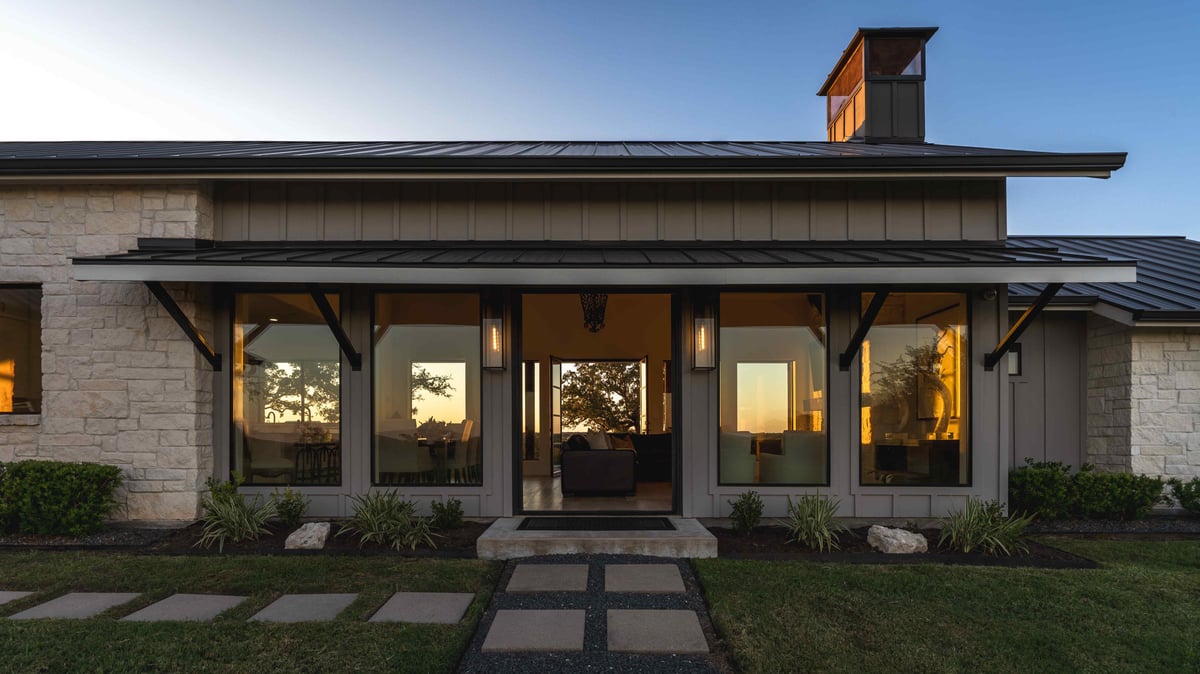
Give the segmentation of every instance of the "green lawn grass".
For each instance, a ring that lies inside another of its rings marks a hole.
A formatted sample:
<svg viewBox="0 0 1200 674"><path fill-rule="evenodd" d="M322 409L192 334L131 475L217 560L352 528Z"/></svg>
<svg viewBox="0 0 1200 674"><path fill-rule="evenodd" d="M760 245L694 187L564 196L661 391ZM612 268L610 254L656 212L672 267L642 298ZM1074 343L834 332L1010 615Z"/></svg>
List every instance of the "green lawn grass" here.
<svg viewBox="0 0 1200 674"><path fill-rule="evenodd" d="M385 556L161 556L79 552L0 552L0 590L34 590L36 595L0 607L2 617L70 591L143 592L137 600L91 620L0 621L0 671L97 672L153 671L372 672L376 671L449 672L465 648L495 584L501 565L475 560L408 559ZM364 621L396 591L436 591L475 592L476 600L458 625L369 624ZM248 595L249 600L211 623L121 623L116 619L176 592ZM244 620L284 593L359 592L359 598L334 622L284 625L249 623Z"/></svg>
<svg viewBox="0 0 1200 674"><path fill-rule="evenodd" d="M1066 570L928 565L899 566L855 565L713 559L694 561L709 601L713 620L737 669L750 672L871 672L876 671L969 672L1195 672L1200 671L1200 542L1088 541L1049 537L1046 542L1099 561L1101 569Z"/></svg>

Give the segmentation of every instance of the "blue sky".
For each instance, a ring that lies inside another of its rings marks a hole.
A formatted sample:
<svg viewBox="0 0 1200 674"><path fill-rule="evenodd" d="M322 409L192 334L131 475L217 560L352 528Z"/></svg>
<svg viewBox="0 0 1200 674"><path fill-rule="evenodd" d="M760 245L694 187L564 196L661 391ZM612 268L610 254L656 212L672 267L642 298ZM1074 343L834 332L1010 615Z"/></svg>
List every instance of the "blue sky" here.
<svg viewBox="0 0 1200 674"><path fill-rule="evenodd" d="M0 60L5 70L0 140L143 139L435 140L440 139L823 139L824 105L814 94L857 26L940 25L928 51L927 138L930 142L1058 151L1128 151L1128 164L1111 179L1010 179L1009 224L1011 233L1184 234L1200 240L1200 123L1199 2L1020 1L692 2L605 1L275 2L204 0L73 2L0 0Z"/></svg>

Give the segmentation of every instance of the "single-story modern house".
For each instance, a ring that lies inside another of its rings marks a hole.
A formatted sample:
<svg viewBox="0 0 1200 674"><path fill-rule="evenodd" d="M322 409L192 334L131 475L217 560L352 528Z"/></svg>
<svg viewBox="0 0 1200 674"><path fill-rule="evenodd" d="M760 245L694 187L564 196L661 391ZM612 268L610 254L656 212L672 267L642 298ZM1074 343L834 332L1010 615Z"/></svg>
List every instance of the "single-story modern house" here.
<svg viewBox="0 0 1200 674"><path fill-rule="evenodd" d="M827 140L816 142L0 142L0 461L37 458L107 462L126 469L125 518L193 519L207 478L244 475L247 495L290 486L310 497L313 515L346 515L353 496L388 488L420 502L458 497L473 517L548 512L664 513L716 517L744 490L759 490L770 514L782 514L787 496L818 491L838 498L847 517L922 517L954 511L970 496L1004 500L1010 466L1027 456L1164 474L1200 474L1200 280L1200 244L1180 239L1007 237L1006 180L1033 176L1106 178L1125 163L1124 153L1050 153L924 143L925 54L934 28L860 29L819 91L828 101Z"/></svg>

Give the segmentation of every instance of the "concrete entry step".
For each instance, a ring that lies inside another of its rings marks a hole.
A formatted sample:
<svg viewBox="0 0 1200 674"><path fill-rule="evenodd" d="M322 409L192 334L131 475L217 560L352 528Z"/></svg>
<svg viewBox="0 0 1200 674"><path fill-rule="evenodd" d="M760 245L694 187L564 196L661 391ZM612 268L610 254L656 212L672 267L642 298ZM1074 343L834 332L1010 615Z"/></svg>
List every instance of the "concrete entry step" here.
<svg viewBox="0 0 1200 674"><path fill-rule="evenodd" d="M624 554L679 558L704 558L717 556L717 539L694 518L669 518L675 529L671 531L539 531L518 529L524 517L498 518L478 539L476 544L477 556L482 559L502 560L544 555L575 554Z"/></svg>

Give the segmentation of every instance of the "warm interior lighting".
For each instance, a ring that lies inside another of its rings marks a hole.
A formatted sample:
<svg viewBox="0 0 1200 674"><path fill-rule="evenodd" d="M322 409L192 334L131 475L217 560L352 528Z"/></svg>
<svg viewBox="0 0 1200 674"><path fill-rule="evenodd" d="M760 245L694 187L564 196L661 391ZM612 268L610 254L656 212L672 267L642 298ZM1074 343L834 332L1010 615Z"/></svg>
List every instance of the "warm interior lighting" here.
<svg viewBox="0 0 1200 674"><path fill-rule="evenodd" d="M504 369L503 318L483 318L484 335L485 341L483 359L483 368L488 369Z"/></svg>
<svg viewBox="0 0 1200 674"><path fill-rule="evenodd" d="M15 369L15 360L9 359L5 360L0 360L0 412L6 413L10 413L14 411Z"/></svg>
<svg viewBox="0 0 1200 674"><path fill-rule="evenodd" d="M715 366L715 352L712 342L712 335L715 328L715 319L710 317L696 317L694 321L695 339L694 360L693 367L698 370L712 370Z"/></svg>

